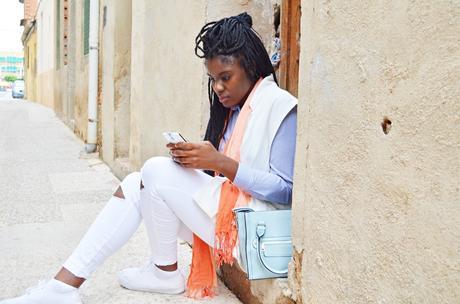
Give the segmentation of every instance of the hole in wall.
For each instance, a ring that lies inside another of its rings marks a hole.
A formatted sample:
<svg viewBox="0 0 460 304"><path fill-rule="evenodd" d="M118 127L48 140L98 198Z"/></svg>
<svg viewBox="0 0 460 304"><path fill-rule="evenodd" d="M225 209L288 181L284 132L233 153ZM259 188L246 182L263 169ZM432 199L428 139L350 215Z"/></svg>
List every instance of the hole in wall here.
<svg viewBox="0 0 460 304"><path fill-rule="evenodd" d="M391 120L389 118L385 116L383 119L383 120L381 124L382 129L385 135L386 133L386 135L390 132L392 124Z"/></svg>

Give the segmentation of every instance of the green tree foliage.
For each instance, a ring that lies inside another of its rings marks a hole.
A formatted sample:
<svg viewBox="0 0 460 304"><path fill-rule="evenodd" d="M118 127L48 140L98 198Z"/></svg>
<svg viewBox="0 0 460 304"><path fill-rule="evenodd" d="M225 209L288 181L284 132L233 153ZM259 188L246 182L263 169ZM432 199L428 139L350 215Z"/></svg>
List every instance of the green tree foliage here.
<svg viewBox="0 0 460 304"><path fill-rule="evenodd" d="M18 79L16 76L12 75L6 75L4 78L5 81L9 82L13 82Z"/></svg>

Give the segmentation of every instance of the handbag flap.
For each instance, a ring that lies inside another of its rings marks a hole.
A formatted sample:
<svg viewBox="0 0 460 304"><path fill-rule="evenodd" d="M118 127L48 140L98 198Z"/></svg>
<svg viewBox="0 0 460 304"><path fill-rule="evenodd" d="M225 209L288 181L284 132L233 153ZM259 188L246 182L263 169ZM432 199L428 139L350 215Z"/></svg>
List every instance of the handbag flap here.
<svg viewBox="0 0 460 304"><path fill-rule="evenodd" d="M292 241L290 237L286 238L272 238L268 240L262 240L261 243L261 250L264 256L267 257L291 257L292 255Z"/></svg>

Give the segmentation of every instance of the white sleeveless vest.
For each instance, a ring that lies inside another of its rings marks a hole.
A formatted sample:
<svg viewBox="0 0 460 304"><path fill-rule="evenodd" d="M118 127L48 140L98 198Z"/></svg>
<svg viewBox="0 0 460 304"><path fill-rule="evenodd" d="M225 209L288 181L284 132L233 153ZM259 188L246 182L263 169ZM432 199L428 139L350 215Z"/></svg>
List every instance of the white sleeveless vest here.
<svg viewBox="0 0 460 304"><path fill-rule="evenodd" d="M270 172L270 152L273 140L282 122L287 115L297 105L297 99L286 91L278 87L274 80L272 74L261 81L253 95L250 104L252 110L246 128L240 150L240 163L243 163L251 168L267 172ZM220 199L221 187L226 178L222 177L214 177L207 185L203 187L194 195L194 199L197 203L211 218L215 218L217 212ZM256 211L279 209L289 207L285 205L275 204L252 198L248 206Z"/></svg>

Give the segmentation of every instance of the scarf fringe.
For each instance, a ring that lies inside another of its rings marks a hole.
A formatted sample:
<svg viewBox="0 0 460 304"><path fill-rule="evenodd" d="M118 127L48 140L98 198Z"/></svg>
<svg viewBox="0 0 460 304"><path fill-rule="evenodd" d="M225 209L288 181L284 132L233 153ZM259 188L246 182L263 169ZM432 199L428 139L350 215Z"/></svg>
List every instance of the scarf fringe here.
<svg viewBox="0 0 460 304"><path fill-rule="evenodd" d="M220 267L223 263L233 265L234 260L233 253L233 248L235 247L238 235L237 236L237 231L231 231L230 233L220 232L222 233L217 233L215 237L214 258L218 267Z"/></svg>
<svg viewBox="0 0 460 304"><path fill-rule="evenodd" d="M209 299L214 297L218 295L217 290L217 286L213 287L200 287L192 288L188 287L186 294L187 297L195 299Z"/></svg>

